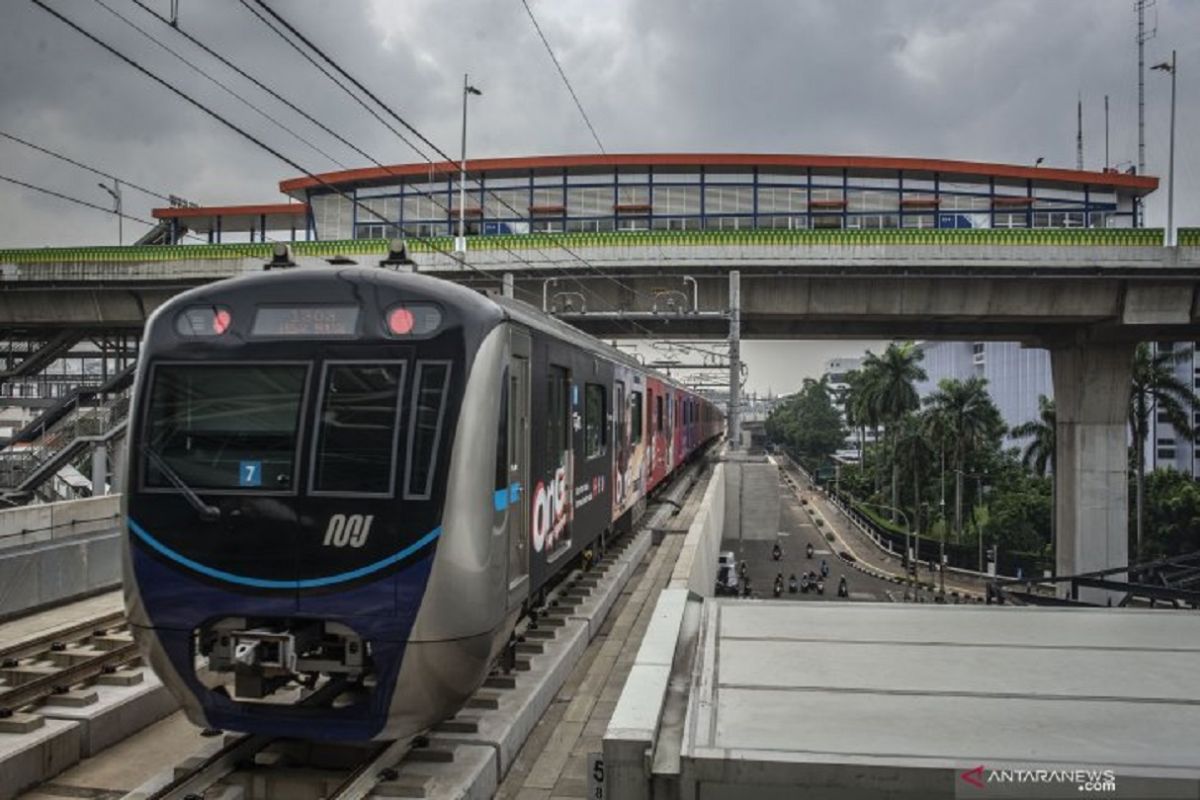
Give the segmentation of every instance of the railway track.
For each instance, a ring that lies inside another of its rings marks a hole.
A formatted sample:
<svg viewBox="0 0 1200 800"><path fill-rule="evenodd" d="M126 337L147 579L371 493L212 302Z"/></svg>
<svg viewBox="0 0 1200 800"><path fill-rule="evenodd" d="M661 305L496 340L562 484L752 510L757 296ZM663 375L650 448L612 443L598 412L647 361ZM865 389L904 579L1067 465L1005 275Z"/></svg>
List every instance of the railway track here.
<svg viewBox="0 0 1200 800"><path fill-rule="evenodd" d="M140 656L136 646L125 631L124 613L112 612L43 634L0 649L0 717L6 718L55 694L60 694L138 660Z"/></svg>

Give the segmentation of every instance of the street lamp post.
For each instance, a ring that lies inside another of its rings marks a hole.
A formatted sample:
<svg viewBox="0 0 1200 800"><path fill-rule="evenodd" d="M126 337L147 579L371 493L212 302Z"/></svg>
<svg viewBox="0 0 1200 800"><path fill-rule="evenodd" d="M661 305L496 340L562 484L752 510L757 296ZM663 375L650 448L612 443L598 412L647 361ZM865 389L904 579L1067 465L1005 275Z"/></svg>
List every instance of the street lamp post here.
<svg viewBox="0 0 1200 800"><path fill-rule="evenodd" d="M940 443L941 478L940 485L941 492L940 503L940 511L939 515L942 527L940 541L940 553L939 576L940 592L944 599L945 591L945 580L946 556L945 552L947 528L947 522L945 512L945 463L944 438Z"/></svg>
<svg viewBox="0 0 1200 800"><path fill-rule="evenodd" d="M466 254L465 215L466 156L468 96L473 95L482 96L482 91L468 83L468 74L464 74L462 105L462 126L459 195L458 235L456 239L455 248L456 252Z"/></svg>
<svg viewBox="0 0 1200 800"><path fill-rule="evenodd" d="M1170 246L1175 244L1174 237L1173 214L1174 180L1175 139L1176 101L1176 51L1172 50L1171 62L1164 62L1152 67L1152 70L1169 72L1171 76L1171 103L1169 149L1167 226L1165 234L1165 245Z"/></svg>
<svg viewBox="0 0 1200 800"><path fill-rule="evenodd" d="M116 215L118 224L118 241L119 245L123 244L123 214L121 189L119 180L115 179L112 188L103 183L97 183L98 187L102 189L111 196L114 202L114 214Z"/></svg>

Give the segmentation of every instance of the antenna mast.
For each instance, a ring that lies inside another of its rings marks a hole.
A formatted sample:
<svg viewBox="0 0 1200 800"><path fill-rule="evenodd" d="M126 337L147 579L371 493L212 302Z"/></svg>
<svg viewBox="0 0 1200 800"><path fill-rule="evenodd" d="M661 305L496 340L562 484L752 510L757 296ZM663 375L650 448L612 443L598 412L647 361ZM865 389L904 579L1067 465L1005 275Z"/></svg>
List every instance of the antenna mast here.
<svg viewBox="0 0 1200 800"><path fill-rule="evenodd" d="M1105 153L1104 168L1106 172L1109 168L1110 163L1109 146L1109 97L1106 93L1104 100L1105 118Z"/></svg>
<svg viewBox="0 0 1200 800"><path fill-rule="evenodd" d="M1145 123L1144 58L1145 42L1154 37L1157 31L1156 27L1147 32L1145 26L1145 10L1154 6L1157 0L1135 0L1135 9L1137 13L1138 77L1138 160L1137 171L1139 175L1144 175L1146 170L1145 163ZM1140 196L1137 203L1137 224L1140 228L1143 223L1143 205Z"/></svg>
<svg viewBox="0 0 1200 800"><path fill-rule="evenodd" d="M1084 169L1083 128L1082 123L1082 99L1080 94L1077 101L1077 138L1076 147L1077 151L1076 168L1081 171Z"/></svg>

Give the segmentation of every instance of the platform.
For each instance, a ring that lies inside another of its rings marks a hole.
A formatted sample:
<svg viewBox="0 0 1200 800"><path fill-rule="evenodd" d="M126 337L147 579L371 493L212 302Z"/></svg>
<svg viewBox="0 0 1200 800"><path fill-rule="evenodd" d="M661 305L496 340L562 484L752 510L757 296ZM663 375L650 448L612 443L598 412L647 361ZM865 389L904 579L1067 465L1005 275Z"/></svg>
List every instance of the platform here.
<svg viewBox="0 0 1200 800"><path fill-rule="evenodd" d="M1105 797L1200 797L1200 750L1194 744L1200 723L1200 615L1162 611L814 603L803 604L709 599L704 602L699 649L688 700L678 797L784 799L802 788L826 797L886 796L892 798L964 797L961 773L983 764L986 770L1086 769L1115 771L1117 791Z"/></svg>

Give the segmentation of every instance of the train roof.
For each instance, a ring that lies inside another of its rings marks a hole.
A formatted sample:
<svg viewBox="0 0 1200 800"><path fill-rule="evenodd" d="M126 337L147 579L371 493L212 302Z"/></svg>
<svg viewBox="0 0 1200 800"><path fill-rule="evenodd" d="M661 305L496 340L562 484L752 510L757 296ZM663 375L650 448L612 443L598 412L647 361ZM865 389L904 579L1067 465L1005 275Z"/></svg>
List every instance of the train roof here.
<svg viewBox="0 0 1200 800"><path fill-rule="evenodd" d="M605 357L687 391L673 378L646 366L625 352L550 315L530 304L514 298L493 295L492 299L501 307L507 318L530 327L555 336L582 348Z"/></svg>

